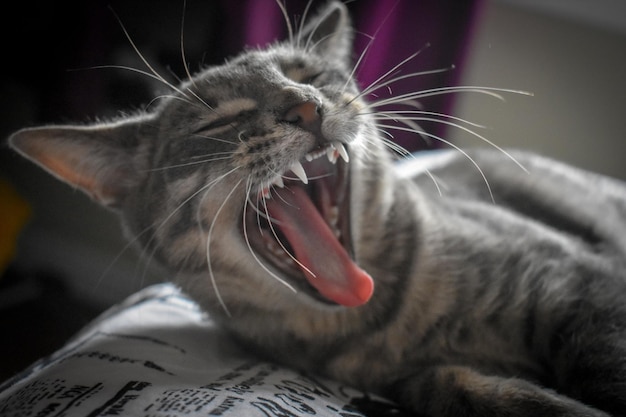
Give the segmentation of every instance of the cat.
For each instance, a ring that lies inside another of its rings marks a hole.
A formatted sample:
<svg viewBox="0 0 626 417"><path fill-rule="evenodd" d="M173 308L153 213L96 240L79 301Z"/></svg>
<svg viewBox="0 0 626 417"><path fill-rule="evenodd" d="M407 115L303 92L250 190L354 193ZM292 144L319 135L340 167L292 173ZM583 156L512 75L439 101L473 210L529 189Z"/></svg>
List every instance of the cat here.
<svg viewBox="0 0 626 417"><path fill-rule="evenodd" d="M245 52L221 65L203 70L178 86L150 110L91 125L61 125L22 129L9 137L12 147L60 179L84 191L96 201L120 213L127 235L143 252L169 268L177 284L233 336L255 354L304 371L317 373L392 399L418 415L431 417L488 416L626 416L626 187L623 183L531 154L483 150L443 151L396 162L377 123L377 103L368 103L354 80L351 56L352 30L346 6L330 1L289 40Z"/></svg>

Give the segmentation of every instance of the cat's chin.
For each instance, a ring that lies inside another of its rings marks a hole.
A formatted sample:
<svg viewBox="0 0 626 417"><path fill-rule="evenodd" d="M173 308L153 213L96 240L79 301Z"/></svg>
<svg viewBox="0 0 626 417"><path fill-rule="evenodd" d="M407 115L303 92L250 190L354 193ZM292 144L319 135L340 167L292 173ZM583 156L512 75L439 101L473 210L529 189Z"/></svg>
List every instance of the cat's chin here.
<svg viewBox="0 0 626 417"><path fill-rule="evenodd" d="M309 230L325 229L327 235L333 234L331 245L338 247L353 259L350 223L350 183L348 163L341 158L337 159L322 157L301 161L308 180L306 184L291 171L287 171L282 177L284 187L274 186L262 190L249 197L245 215L245 223L242 233L259 264L259 268L273 274L298 291L327 306L345 305L351 303L338 302L327 295L323 295L311 282L322 264L334 261L326 259L314 245L302 244L310 238ZM307 216L304 223L312 223L297 226L277 217L278 211L305 209L294 206L305 199L309 212L314 209L317 213ZM300 196L297 204L292 201L296 194ZM284 285L275 279L276 285Z"/></svg>

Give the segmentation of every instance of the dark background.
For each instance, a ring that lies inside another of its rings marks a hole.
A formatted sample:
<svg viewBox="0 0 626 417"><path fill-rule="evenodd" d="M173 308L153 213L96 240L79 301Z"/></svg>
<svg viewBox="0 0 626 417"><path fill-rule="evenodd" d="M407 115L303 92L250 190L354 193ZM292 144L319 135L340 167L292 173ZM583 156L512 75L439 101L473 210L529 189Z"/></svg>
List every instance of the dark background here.
<svg viewBox="0 0 626 417"><path fill-rule="evenodd" d="M114 117L125 111L140 109L158 92L165 91L164 86L150 77L118 66L149 71L131 44L131 39L147 62L172 83L185 77L181 53L181 27L184 18L184 52L192 73L207 65L218 64L247 45L262 45L285 35L284 18L268 20L269 30L259 25L262 36L254 38L249 21L267 17L249 15L255 1L205 0L139 0L51 1L14 2L3 13L2 40L3 61L0 80L0 177L8 182L31 207L31 218L19 238L17 256L0 279L0 379L4 379L40 357L61 346L72 334L105 308L144 286L167 278L158 268L142 263L135 252L127 247L115 215L91 203L86 197L40 170L8 149L4 140L16 129L44 124L82 123ZM412 81L408 91L454 84L460 75L465 48L479 2L393 0L389 1L360 0L349 4L357 28L370 34L379 28L382 41L373 45L362 69L365 84L429 42L433 45L404 69L404 73L457 66L457 70ZM432 111L449 111L453 103L449 97L431 99L427 106ZM290 14L301 15L307 1L287 0ZM357 34L355 57L361 52L370 38ZM418 149L425 145L411 137L405 146ZM277 10L274 0L265 0L269 9ZM313 9L325 1L313 1Z"/></svg>

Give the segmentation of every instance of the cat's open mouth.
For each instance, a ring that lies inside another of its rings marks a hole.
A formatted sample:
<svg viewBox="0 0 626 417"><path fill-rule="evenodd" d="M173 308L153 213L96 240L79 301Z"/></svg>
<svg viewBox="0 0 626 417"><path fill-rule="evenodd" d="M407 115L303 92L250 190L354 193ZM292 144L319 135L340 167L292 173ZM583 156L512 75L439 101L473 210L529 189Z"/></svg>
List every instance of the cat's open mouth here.
<svg viewBox="0 0 626 417"><path fill-rule="evenodd" d="M290 170L259 191L258 195L250 196L250 201L256 202L256 207L248 208L244 233L256 255L260 255L260 262L271 264L273 271L289 284L319 300L349 306L358 306L368 301L373 291L373 280L353 261L350 225L350 204L349 157L346 148L337 143L323 148L319 148L307 154L304 160L293 165Z"/></svg>

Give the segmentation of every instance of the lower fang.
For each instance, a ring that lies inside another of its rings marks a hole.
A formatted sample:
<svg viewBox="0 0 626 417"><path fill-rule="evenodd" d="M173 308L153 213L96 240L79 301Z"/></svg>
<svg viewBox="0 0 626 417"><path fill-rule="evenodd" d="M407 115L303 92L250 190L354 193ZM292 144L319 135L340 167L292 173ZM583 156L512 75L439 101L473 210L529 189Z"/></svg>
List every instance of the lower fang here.
<svg viewBox="0 0 626 417"><path fill-rule="evenodd" d="M281 176L277 176L275 180L274 179L273 184L279 187L279 188L283 188L284 187L284 183Z"/></svg>
<svg viewBox="0 0 626 417"><path fill-rule="evenodd" d="M335 164L338 158L339 154L333 147L329 148L326 154L328 159L331 163Z"/></svg>

